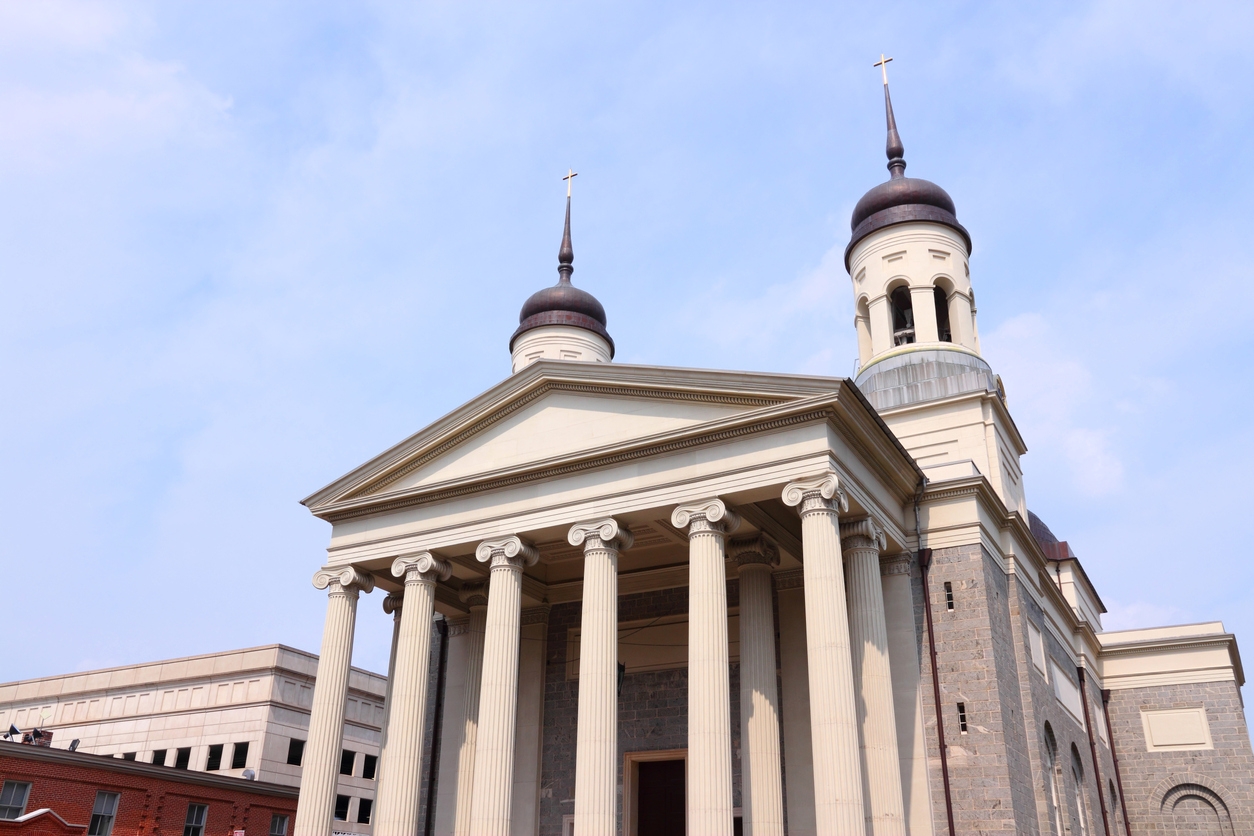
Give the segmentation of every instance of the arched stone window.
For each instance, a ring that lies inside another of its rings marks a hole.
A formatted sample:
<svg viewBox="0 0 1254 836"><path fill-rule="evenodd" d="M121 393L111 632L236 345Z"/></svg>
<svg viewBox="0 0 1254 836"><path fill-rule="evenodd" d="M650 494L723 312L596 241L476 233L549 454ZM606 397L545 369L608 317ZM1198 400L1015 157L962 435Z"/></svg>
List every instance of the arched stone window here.
<svg viewBox="0 0 1254 836"><path fill-rule="evenodd" d="M1175 833L1202 836L1233 836L1234 832L1228 808L1219 795L1209 788L1196 784L1187 783L1175 786L1164 795L1161 810L1164 822L1173 827Z"/></svg>
<svg viewBox="0 0 1254 836"><path fill-rule="evenodd" d="M915 321L910 290L907 286L901 285L892 290L889 295L890 306L892 317L894 347L915 342Z"/></svg>
<svg viewBox="0 0 1254 836"><path fill-rule="evenodd" d="M1059 787L1059 771L1056 740L1050 725L1047 721L1044 725L1044 747L1045 795L1048 808L1052 832L1058 836L1063 835Z"/></svg>
<svg viewBox="0 0 1254 836"><path fill-rule="evenodd" d="M953 342L949 308L949 293L943 287L938 284L933 289L938 335L940 341Z"/></svg>
<svg viewBox="0 0 1254 836"><path fill-rule="evenodd" d="M1082 762L1074 743L1071 748L1072 772L1077 821L1078 827L1077 832L1078 836L1088 836L1089 831L1089 820L1084 789L1084 774Z"/></svg>

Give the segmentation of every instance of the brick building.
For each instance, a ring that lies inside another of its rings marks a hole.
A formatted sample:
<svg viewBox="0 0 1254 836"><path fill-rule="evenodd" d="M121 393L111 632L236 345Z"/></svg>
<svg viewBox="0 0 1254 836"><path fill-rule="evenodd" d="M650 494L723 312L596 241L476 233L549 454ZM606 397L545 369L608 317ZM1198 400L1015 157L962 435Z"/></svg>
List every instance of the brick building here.
<svg viewBox="0 0 1254 836"><path fill-rule="evenodd" d="M185 770L55 748L0 742L0 834L55 836L97 836L182 833L186 836L219 836L242 833L251 836L289 836L298 794L294 787Z"/></svg>

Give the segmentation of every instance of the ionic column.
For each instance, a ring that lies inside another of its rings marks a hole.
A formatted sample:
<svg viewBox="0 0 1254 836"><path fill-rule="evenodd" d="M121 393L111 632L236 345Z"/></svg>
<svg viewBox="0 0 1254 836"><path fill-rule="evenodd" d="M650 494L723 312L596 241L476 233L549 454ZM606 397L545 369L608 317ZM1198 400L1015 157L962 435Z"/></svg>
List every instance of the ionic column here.
<svg viewBox="0 0 1254 836"><path fill-rule="evenodd" d="M905 836L905 822L888 642L879 556L886 545L885 533L869 518L840 525L841 545L848 568L849 622L855 684L859 691L859 710L865 814L869 832L879 836Z"/></svg>
<svg viewBox="0 0 1254 836"><path fill-rule="evenodd" d="M476 836L509 836L513 775L518 679L522 569L538 560L536 549L515 536L499 540L482 542L476 550L476 559L490 565L489 594L479 708L479 725L476 745L470 831Z"/></svg>
<svg viewBox="0 0 1254 836"><path fill-rule="evenodd" d="M460 742L457 752L456 796L453 829L454 836L470 836L476 750L478 736L483 657L487 616L488 588L484 582L463 584L460 593L461 600L468 605L470 615L468 627L464 709Z"/></svg>
<svg viewBox="0 0 1254 836"><path fill-rule="evenodd" d="M738 527L740 520L719 498L680 505L672 514L672 526L689 531L689 611L687 817L688 832L695 834L731 834L733 827L729 653L727 623L725 537Z"/></svg>
<svg viewBox="0 0 1254 836"><path fill-rule="evenodd" d="M619 552L630 547L633 535L611 518L572 526L567 538L572 546L585 546L579 663L574 822L574 832L588 836L614 836L617 828L617 564Z"/></svg>
<svg viewBox="0 0 1254 836"><path fill-rule="evenodd" d="M355 625L356 607L360 591L370 592L374 585L373 576L350 566L336 570L322 570L315 574L312 584L319 589L328 589L328 605L316 679L294 830L296 836L328 836L331 832L341 748L346 699Z"/></svg>
<svg viewBox="0 0 1254 836"><path fill-rule="evenodd" d="M739 574L740 688L741 727L741 778L744 833L748 836L784 836L780 744L779 708L771 568L778 564L778 550L775 544L763 535L748 540L733 541L731 549Z"/></svg>
<svg viewBox="0 0 1254 836"><path fill-rule="evenodd" d="M388 716L391 710L396 658L401 626L401 617L403 602L403 592L387 594L382 603L382 607L385 613L393 616L393 628L384 701L384 717L380 732L380 753L386 749L388 732ZM381 769L376 774L381 781Z"/></svg>
<svg viewBox="0 0 1254 836"><path fill-rule="evenodd" d="M436 581L449 579L451 572L449 564L424 551L420 554L397 558L390 569L395 577L404 577L405 584L400 633L392 678L389 683L392 695L387 717L388 734L380 753L381 772L377 789L375 827L379 833L415 833L418 827L423 735L426 711L432 623Z"/></svg>
<svg viewBox="0 0 1254 836"><path fill-rule="evenodd" d="M865 832L859 739L844 576L837 514L848 509L847 499L839 489L835 473L829 473L787 484L782 499L789 506L798 507L802 520L807 648L812 735L816 829L819 834L856 834Z"/></svg>

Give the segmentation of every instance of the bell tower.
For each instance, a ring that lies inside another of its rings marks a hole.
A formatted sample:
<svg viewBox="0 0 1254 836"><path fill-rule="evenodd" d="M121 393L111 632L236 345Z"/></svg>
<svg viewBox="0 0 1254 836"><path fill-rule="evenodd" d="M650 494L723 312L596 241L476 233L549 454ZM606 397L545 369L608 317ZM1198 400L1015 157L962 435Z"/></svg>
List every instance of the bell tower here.
<svg viewBox="0 0 1254 836"><path fill-rule="evenodd" d="M852 281L859 360L856 384L932 481L982 473L1009 508L1026 514L1019 457L1027 450L1009 413L1000 380L981 355L969 263L972 245L969 233L957 219L954 201L944 189L930 181L905 176L904 147L897 129L885 70L883 76L887 126L888 180L872 188L858 201L851 219L852 236L845 252L845 264ZM889 58L876 65L884 69Z"/></svg>

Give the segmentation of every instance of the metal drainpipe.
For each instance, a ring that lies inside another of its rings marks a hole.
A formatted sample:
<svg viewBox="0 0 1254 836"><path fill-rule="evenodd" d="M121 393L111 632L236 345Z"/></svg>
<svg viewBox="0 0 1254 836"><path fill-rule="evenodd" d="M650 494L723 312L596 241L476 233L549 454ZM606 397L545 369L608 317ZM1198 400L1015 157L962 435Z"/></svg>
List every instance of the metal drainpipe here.
<svg viewBox="0 0 1254 836"><path fill-rule="evenodd" d="M1130 821L1127 810L1119 763L1114 741L1114 734L1109 715L1109 703L1111 693L1109 689L1102 689L1101 694L1103 705L1103 710L1110 739L1110 746L1120 804L1122 810L1125 827L1126 836L1132 836Z"/></svg>
<svg viewBox="0 0 1254 836"><path fill-rule="evenodd" d="M1086 669L1082 666L1077 666L1077 674L1080 685L1080 693L1084 709L1086 729L1090 747L1095 779L1098 790L1098 795L1105 833L1110 834L1109 816L1105 796L1105 789L1102 784L1101 773L1096 742L1087 694L1086 683Z"/></svg>
<svg viewBox="0 0 1254 836"><path fill-rule="evenodd" d="M432 732L431 757L429 768L425 818L425 836L432 836L434 829L434 817L438 778L444 706L448 640L449 642L447 618L439 618L435 625L440 636L439 659L437 668L435 710Z"/></svg>

